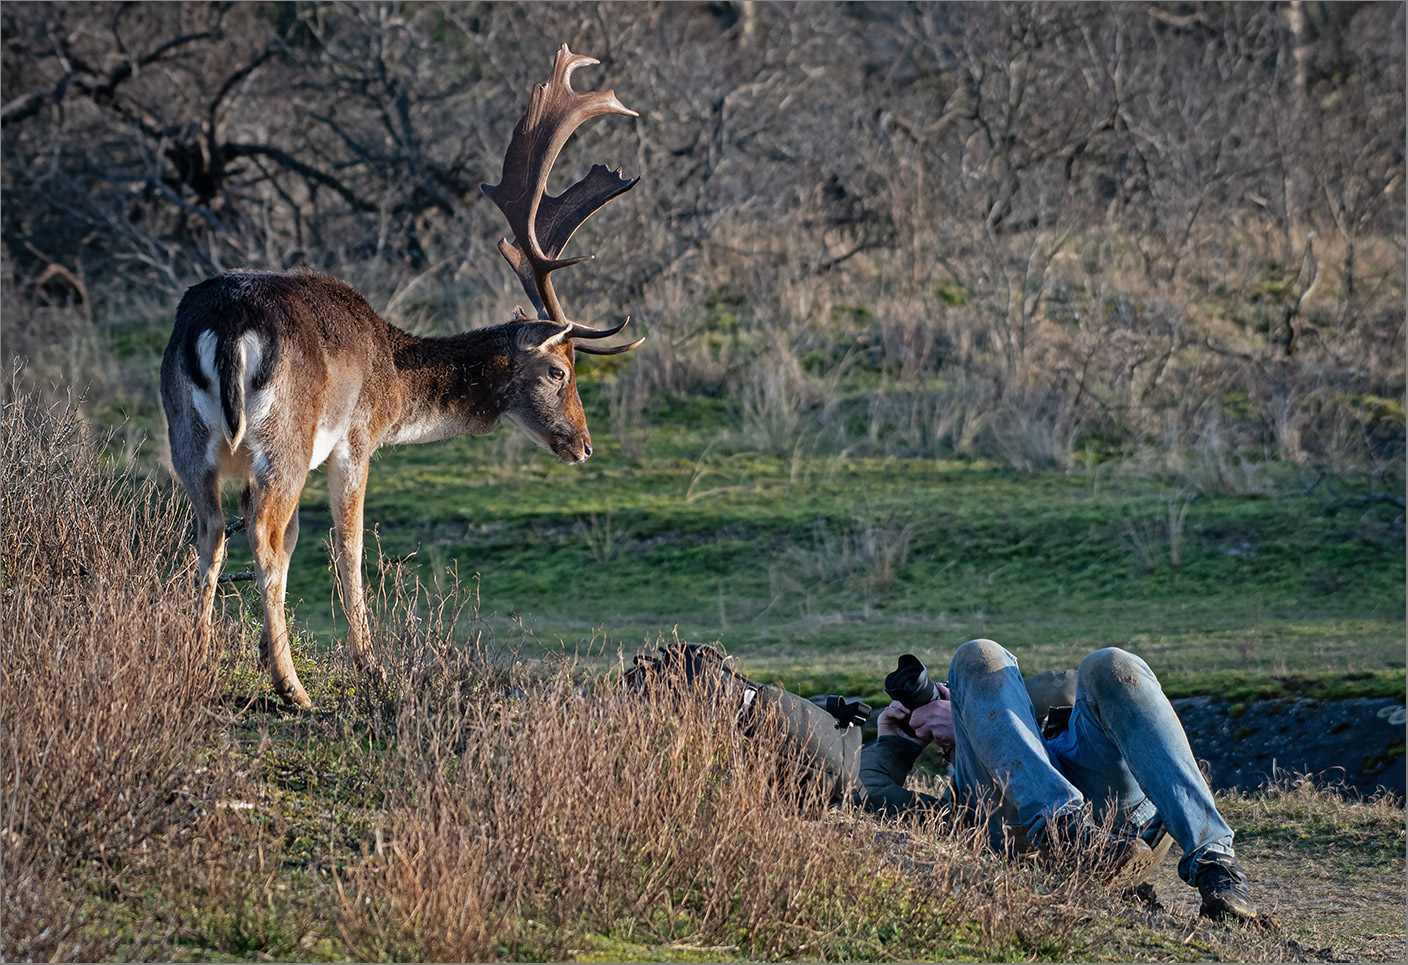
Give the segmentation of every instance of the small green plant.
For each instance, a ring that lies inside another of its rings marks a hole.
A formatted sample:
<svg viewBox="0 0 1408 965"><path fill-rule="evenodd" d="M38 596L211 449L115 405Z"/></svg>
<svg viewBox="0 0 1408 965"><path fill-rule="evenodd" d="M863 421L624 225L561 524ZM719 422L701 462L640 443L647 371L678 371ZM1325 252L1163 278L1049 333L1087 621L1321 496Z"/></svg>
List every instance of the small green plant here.
<svg viewBox="0 0 1408 965"><path fill-rule="evenodd" d="M791 546L787 551L796 568L797 577L803 586L831 583L848 583L856 586L864 599L875 599L889 591L900 573L908 563L910 548L918 526L914 523L895 520L882 521L872 518L857 518L842 526L833 526L820 519L812 526L810 545Z"/></svg>
<svg viewBox="0 0 1408 965"><path fill-rule="evenodd" d="M613 524L612 516L609 512L599 519L596 513L588 514L586 518L577 523L592 560L599 565L605 565L615 559L620 546Z"/></svg>
<svg viewBox="0 0 1408 965"><path fill-rule="evenodd" d="M1121 520L1121 538L1145 571L1153 571L1161 566L1166 554L1170 567L1179 567L1183 561L1186 517L1193 503L1201 495L1196 490L1181 488L1170 492L1160 490L1158 507L1149 514L1126 513Z"/></svg>

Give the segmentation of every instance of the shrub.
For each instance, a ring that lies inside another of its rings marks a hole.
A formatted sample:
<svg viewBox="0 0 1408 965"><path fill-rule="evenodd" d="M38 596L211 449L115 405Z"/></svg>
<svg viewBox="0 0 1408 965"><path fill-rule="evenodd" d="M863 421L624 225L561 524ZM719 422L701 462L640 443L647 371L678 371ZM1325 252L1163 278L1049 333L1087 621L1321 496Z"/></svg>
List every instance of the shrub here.
<svg viewBox="0 0 1408 965"><path fill-rule="evenodd" d="M100 935L81 932L83 889L74 885L85 868L112 879L152 838L190 818L218 780L208 758L219 725L211 710L217 684L214 655L198 648L191 632L194 596L191 560L176 563L189 519L172 492L147 479L137 485L101 461L101 446L87 438L71 404L44 405L34 396L13 393L3 409L3 447L0 451L0 561L4 573L0 601L0 699L3 703L3 945L5 958L103 957L115 951Z"/></svg>

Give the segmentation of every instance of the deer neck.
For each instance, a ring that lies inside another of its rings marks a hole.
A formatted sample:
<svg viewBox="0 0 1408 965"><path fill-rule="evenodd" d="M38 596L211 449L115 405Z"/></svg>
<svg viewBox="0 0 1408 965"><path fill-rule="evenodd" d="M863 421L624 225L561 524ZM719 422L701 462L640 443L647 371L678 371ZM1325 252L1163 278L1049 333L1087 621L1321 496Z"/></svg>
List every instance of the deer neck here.
<svg viewBox="0 0 1408 965"><path fill-rule="evenodd" d="M436 338L409 337L394 350L394 363L401 390L400 416L390 424L385 443L428 442L466 433L481 434L492 431L503 415L512 364L512 324Z"/></svg>

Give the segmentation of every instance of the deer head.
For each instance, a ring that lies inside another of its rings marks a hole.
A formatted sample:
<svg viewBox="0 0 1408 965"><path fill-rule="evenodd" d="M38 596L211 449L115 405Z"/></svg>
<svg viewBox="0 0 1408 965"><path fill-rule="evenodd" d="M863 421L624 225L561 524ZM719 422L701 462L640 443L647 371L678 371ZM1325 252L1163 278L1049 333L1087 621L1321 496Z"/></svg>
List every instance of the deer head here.
<svg viewBox="0 0 1408 965"><path fill-rule="evenodd" d="M594 165L586 176L558 196L546 195L547 181L557 155L574 130L588 118L607 113L639 116L619 102L612 91L575 92L570 84L575 68L600 63L592 57L572 53L565 42L558 50L550 81L536 86L527 111L515 129L504 160L502 180L497 186L483 185L483 190L505 215L515 240L502 239L497 246L517 275L538 315L532 319L519 309L511 375L506 389L504 414L536 442L570 464L583 461L591 455L590 437L575 381L574 353L617 354L636 348L644 339L609 348L582 343L614 336L629 322L629 317L610 329L592 329L568 320L552 285L551 272L591 259L591 255L565 259L560 257L572 234L597 210L638 183L603 165Z"/></svg>

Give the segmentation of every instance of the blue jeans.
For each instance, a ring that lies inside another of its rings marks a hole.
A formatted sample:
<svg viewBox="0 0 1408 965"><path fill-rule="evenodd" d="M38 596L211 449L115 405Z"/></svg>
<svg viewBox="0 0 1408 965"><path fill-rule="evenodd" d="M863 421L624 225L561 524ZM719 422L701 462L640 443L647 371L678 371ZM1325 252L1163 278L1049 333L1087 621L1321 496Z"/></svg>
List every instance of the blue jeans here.
<svg viewBox="0 0 1408 965"><path fill-rule="evenodd" d="M1015 657L992 640L969 641L955 653L949 671L955 734L953 789L958 803L990 809L989 832L995 846L1027 847L1041 842L1048 819L1082 809L1088 800L1099 820L1114 808L1116 825L1152 839L1162 827L1184 849L1178 873L1190 885L1204 861L1233 858L1233 832L1217 811L1209 787L1199 771L1180 722L1145 661L1117 647L1091 652L1079 665L1076 701L1068 729L1048 742L1042 736Z"/></svg>

